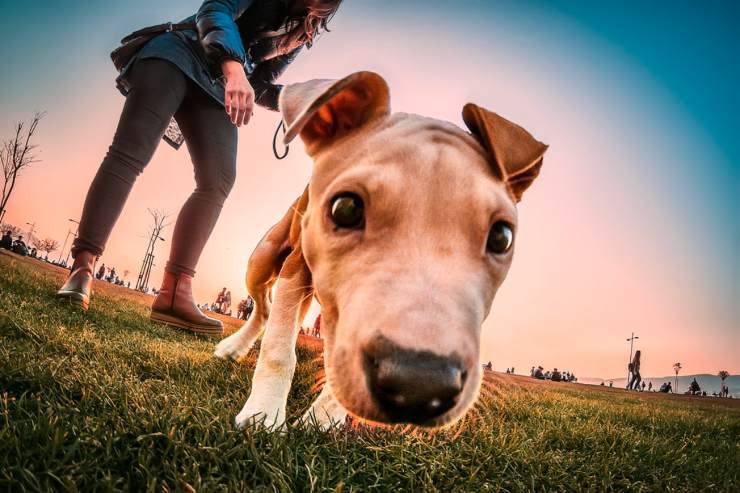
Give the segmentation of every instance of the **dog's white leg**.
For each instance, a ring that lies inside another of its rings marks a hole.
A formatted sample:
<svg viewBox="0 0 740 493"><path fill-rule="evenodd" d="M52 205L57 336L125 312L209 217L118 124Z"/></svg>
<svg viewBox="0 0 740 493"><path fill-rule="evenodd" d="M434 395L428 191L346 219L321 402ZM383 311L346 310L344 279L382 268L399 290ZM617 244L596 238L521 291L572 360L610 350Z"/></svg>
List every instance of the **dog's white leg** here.
<svg viewBox="0 0 740 493"><path fill-rule="evenodd" d="M268 298L265 292L254 298L254 309L251 317L238 331L219 342L214 352L214 356L225 359L229 358L236 360L243 356L246 356L258 338L262 335L270 310Z"/></svg>
<svg viewBox="0 0 740 493"><path fill-rule="evenodd" d="M236 418L236 425L241 428L245 426L252 420L258 422L264 419L264 426L279 428L284 425L286 404L297 360L295 350L301 319L310 304L312 293L310 272L305 264L300 249L296 249L286 260L277 283L276 300L269 315L266 332L263 338L260 352L252 383L251 393L245 405Z"/></svg>
<svg viewBox="0 0 740 493"><path fill-rule="evenodd" d="M334 426L343 424L348 413L336 399L328 381L327 381L317 398L303 416L301 421L305 425L310 425L315 423L321 430L327 430Z"/></svg>

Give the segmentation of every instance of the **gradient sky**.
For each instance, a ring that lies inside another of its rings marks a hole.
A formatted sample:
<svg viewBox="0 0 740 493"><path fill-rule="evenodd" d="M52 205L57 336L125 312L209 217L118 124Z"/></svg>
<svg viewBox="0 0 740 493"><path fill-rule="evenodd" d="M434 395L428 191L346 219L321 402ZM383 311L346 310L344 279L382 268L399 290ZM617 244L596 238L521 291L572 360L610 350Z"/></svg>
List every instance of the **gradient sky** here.
<svg viewBox="0 0 740 493"><path fill-rule="evenodd" d="M482 360L492 359L497 370L511 366L524 373L532 364L571 369L581 376L623 377L630 348L624 339L636 330L643 353L643 375L670 375L672 363L681 361L686 373L740 371L740 146L736 120L740 109L737 90L740 85L740 4L734 1L582 2L346 0L327 34L293 64L283 81L341 77L366 68L380 73L390 82L393 110L420 113L461 124L462 104L471 100L519 123L550 146L541 175L520 203L520 231L514 263L484 327ZM20 225L35 221L40 234L64 241L68 218L79 218L85 192L110 142L124 100L114 88L115 71L107 55L123 35L143 26L186 17L197 9L199 1L132 0L107 2L68 0L4 4L0 25L4 43L0 44L0 135L8 137L14 123L38 109L48 111L37 135L43 161L24 174L9 205L7 221ZM246 294L243 285L246 260L262 234L279 218L310 177L311 164L298 143L284 162L273 159L270 144L278 115L259 110L250 126L240 131L238 179L198 268L196 294L200 302L212 299L219 288L227 285L238 298ZM102 260L135 279L146 244L148 206L176 213L194 186L187 150L176 152L163 144L135 188ZM160 243L153 280L159 282L169 243Z"/></svg>

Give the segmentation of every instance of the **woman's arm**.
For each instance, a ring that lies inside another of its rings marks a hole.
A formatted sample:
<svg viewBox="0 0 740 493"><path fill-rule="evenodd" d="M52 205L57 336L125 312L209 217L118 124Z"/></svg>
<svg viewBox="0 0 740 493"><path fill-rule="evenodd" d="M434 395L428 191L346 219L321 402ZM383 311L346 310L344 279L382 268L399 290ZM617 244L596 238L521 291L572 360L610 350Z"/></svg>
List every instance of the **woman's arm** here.
<svg viewBox="0 0 740 493"><path fill-rule="evenodd" d="M234 60L225 60L221 65L225 80L225 90L224 99L225 109L229 116L233 124L239 127L248 123L253 113L255 97L253 88L247 78L242 64Z"/></svg>
<svg viewBox="0 0 740 493"><path fill-rule="evenodd" d="M244 65L246 54L236 21L255 0L205 0L196 15L196 23L201 43L208 58L214 64L220 64L226 59L235 60Z"/></svg>
<svg viewBox="0 0 740 493"><path fill-rule="evenodd" d="M301 46L286 54L266 61L257 65L253 73L249 79L251 84L254 89L256 103L264 107L273 111L278 111L278 98L283 86L274 83L277 78L284 72L289 64L294 60L301 48Z"/></svg>
<svg viewBox="0 0 740 493"><path fill-rule="evenodd" d="M201 43L210 62L221 67L222 72L225 78L225 108L233 124L237 126L246 125L249 121L253 112L254 100L254 92L246 77L244 66L246 55L239 30L235 20L241 16L254 0L206 0L196 14L196 23Z"/></svg>

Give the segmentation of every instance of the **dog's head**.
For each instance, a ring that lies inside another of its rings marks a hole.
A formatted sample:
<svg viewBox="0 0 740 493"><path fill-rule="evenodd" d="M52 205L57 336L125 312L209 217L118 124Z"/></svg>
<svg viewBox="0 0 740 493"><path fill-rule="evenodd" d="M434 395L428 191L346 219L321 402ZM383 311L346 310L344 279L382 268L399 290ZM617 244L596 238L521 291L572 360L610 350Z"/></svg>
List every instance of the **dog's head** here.
<svg viewBox="0 0 740 493"><path fill-rule="evenodd" d="M286 143L300 134L315 165L309 188L309 206L302 220L302 247L322 310L327 377L340 403L354 415L373 422L390 423L408 422L430 427L446 425L461 417L477 397L481 379L479 359L480 329L511 263L517 228L516 203L539 172L546 146L515 124L473 104L465 105L462 116L472 135L452 124L410 114L391 114L387 83L377 74L362 71L339 81L317 80L285 87L279 103L287 126Z"/></svg>

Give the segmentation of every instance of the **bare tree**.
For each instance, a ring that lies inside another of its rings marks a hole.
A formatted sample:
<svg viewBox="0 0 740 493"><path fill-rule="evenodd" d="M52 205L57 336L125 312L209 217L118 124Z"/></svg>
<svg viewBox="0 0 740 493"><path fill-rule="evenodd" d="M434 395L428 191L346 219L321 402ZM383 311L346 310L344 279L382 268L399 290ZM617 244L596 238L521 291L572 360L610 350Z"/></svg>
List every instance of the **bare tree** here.
<svg viewBox="0 0 740 493"><path fill-rule="evenodd" d="M34 237L28 239L28 243L32 245L37 251L42 252L43 252L43 247L45 246L44 242L45 241L40 238L34 236Z"/></svg>
<svg viewBox="0 0 740 493"><path fill-rule="evenodd" d="M37 145L32 143L32 139L38 127L40 120L44 117L44 113L37 111L27 127L25 122L20 122L15 126L15 136L1 144L0 151L0 163L2 167L3 183L0 198L0 221L4 215L10 197L15 188L18 177L24 169L39 161L36 155Z"/></svg>
<svg viewBox="0 0 740 493"><path fill-rule="evenodd" d="M43 247L39 249L44 252L45 252L47 256L58 249L59 245L58 241L51 238L46 238L41 242Z"/></svg>
<svg viewBox="0 0 740 493"><path fill-rule="evenodd" d="M136 290L147 291L149 279L154 260L154 252L157 240L165 241L161 236L162 231L171 223L165 223L168 217L167 213L163 211L155 209L147 209L152 218L154 224L150 232L150 238L138 278L136 286Z"/></svg>
<svg viewBox="0 0 740 493"><path fill-rule="evenodd" d="M20 227L7 223L5 223L0 226L0 230L3 232L9 231L10 232L12 236L17 236L23 233Z"/></svg>
<svg viewBox="0 0 740 493"><path fill-rule="evenodd" d="M675 374L675 387L674 392L678 392L678 375L680 371L682 368L682 366L680 362L676 362L678 363L674 363L673 367Z"/></svg>

